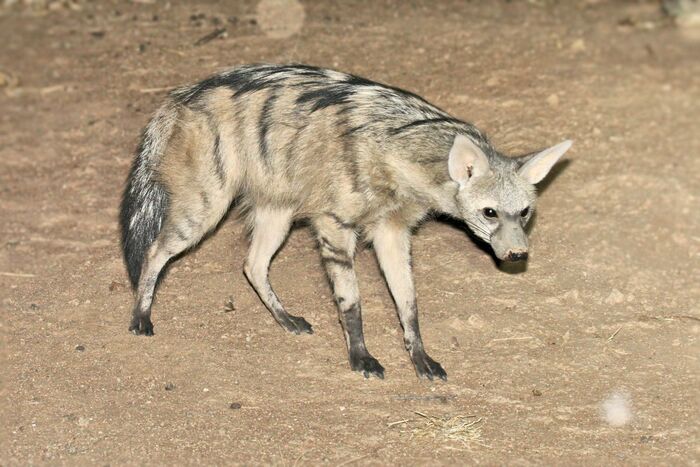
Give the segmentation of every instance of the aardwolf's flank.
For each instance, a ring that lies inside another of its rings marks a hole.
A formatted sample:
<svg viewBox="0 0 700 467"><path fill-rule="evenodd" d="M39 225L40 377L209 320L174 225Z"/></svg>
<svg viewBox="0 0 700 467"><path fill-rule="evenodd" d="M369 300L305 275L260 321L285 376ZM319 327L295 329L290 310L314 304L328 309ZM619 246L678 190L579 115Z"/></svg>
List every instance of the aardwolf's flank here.
<svg viewBox="0 0 700 467"><path fill-rule="evenodd" d="M411 229L431 213L444 213L464 221L474 234L490 244L496 256L503 260L525 260L529 250L524 228L535 210L535 186L572 144L568 141L526 156L508 158L497 152L479 129L453 117L414 94L348 74L307 66L254 65L237 68L173 91L146 127L125 190L121 207L122 247L136 299L130 331L152 336L151 307L159 274L169 260L194 245L223 218L235 198L245 214L253 238L243 272L279 325L294 333L313 333L306 319L287 313L268 281L269 264L296 219L309 220L317 235L322 261L331 285L346 339L351 369L382 378L384 369L365 347L354 257L358 236L372 244L397 307L406 346L419 377L447 379L442 366L427 355L420 335L410 257Z"/></svg>

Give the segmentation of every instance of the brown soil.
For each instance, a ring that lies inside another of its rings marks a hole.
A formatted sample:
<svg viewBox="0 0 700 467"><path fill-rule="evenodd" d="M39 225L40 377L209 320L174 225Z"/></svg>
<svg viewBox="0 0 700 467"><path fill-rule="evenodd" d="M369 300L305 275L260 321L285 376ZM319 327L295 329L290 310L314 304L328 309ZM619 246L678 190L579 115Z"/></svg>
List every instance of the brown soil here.
<svg viewBox="0 0 700 467"><path fill-rule="evenodd" d="M700 232L700 41L662 18L656 2L571 1L453 2L306 2L288 15L256 11L256 2L133 2L31 2L0 7L0 220L0 277L3 353L0 464L351 464L700 464L699 434ZM224 67L251 62L293 62L330 66L410 89L487 131L498 146L519 153L572 137L576 142L569 159L543 189L527 271L504 271L456 225L429 222L414 237L414 261L423 332L429 352L449 373L448 383L418 381L403 347L399 325L371 249L357 255L368 347L387 369L386 380L367 380L349 370L343 338L311 234L304 226L295 231L271 268L272 281L289 310L314 323L314 336L287 335L276 325L240 272L247 245L242 227L231 218L198 249L172 265L154 309L155 338L136 337L127 332L132 297L120 255L116 220L119 198L140 130L169 87L193 81ZM417 435L426 420L415 412L437 416L475 415L483 419L467 443ZM626 426L612 427L600 417L601 402L617 390L630 398L633 418ZM227 33L197 47L194 42L221 26ZM231 296L236 310L223 310Z"/></svg>

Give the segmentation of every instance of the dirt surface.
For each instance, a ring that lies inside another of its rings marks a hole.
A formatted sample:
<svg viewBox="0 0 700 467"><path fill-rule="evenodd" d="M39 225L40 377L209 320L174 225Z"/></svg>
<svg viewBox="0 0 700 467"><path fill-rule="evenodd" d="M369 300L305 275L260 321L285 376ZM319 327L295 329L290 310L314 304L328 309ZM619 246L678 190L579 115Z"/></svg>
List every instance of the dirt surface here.
<svg viewBox="0 0 700 467"><path fill-rule="evenodd" d="M1 465L246 464L569 464L700 465L700 346L700 42L693 31L677 29L661 16L656 2L522 2L305 2L279 14L276 1L191 3L132 1L21 3L0 7L0 294L3 363L0 457ZM140 130L169 87L196 80L223 68L243 63L295 61L336 68L409 89L487 131L497 146L518 154L572 137L576 145L542 191L527 271L504 271L456 225L428 222L414 237L414 261L422 328L428 351L449 373L448 383L418 381L405 351L393 304L369 248L356 256L369 349L387 369L386 380L367 380L349 370L342 332L310 230L298 227L272 265L272 282L291 313L302 315L314 325L314 336L285 335L241 275L248 240L232 217L199 248L172 265L154 308L155 337L136 337L127 332L132 298L118 245L117 212L120 195ZM432 436L418 412L437 417L475 416L468 442ZM601 418L602 403L615 392L630 404L631 421L614 427ZM221 27L216 38L193 43Z"/></svg>

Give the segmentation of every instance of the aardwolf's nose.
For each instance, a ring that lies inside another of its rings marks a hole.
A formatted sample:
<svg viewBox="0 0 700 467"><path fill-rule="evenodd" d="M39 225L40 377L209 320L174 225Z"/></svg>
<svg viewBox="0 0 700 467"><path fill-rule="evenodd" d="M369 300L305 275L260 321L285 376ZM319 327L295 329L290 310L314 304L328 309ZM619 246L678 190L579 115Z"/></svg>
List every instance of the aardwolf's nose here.
<svg viewBox="0 0 700 467"><path fill-rule="evenodd" d="M524 252L520 251L521 252L509 252L507 259L510 261L524 261L528 259L528 252Z"/></svg>

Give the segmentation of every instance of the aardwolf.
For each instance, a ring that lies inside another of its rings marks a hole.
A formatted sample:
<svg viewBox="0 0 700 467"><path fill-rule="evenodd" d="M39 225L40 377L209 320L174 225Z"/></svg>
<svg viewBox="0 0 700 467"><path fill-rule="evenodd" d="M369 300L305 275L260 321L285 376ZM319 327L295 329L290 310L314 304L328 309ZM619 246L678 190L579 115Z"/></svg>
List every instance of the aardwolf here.
<svg viewBox="0 0 700 467"><path fill-rule="evenodd" d="M412 229L431 213L443 213L463 221L475 235L491 245L497 258L508 261L526 260L529 248L524 228L533 214L536 199L535 186L570 147L570 141L520 157L507 157L498 152L479 129L452 116L413 93L345 73L303 65L249 65L222 72L193 85L173 90L146 127L123 194L120 219L123 251L136 302L129 329L136 334L152 335L151 307L159 275L170 259L198 243L225 215L235 199L245 215L252 240L243 272L277 323L294 334L313 332L305 318L288 314L268 281L269 263L286 238L294 220L308 220L317 234L321 257L331 286L346 340L352 370L383 379L384 369L366 348L363 333L360 298L353 263L358 238L372 244L394 300L404 335L404 342L419 377L447 379L443 367L426 354L420 333L411 264L410 242Z"/></svg>

